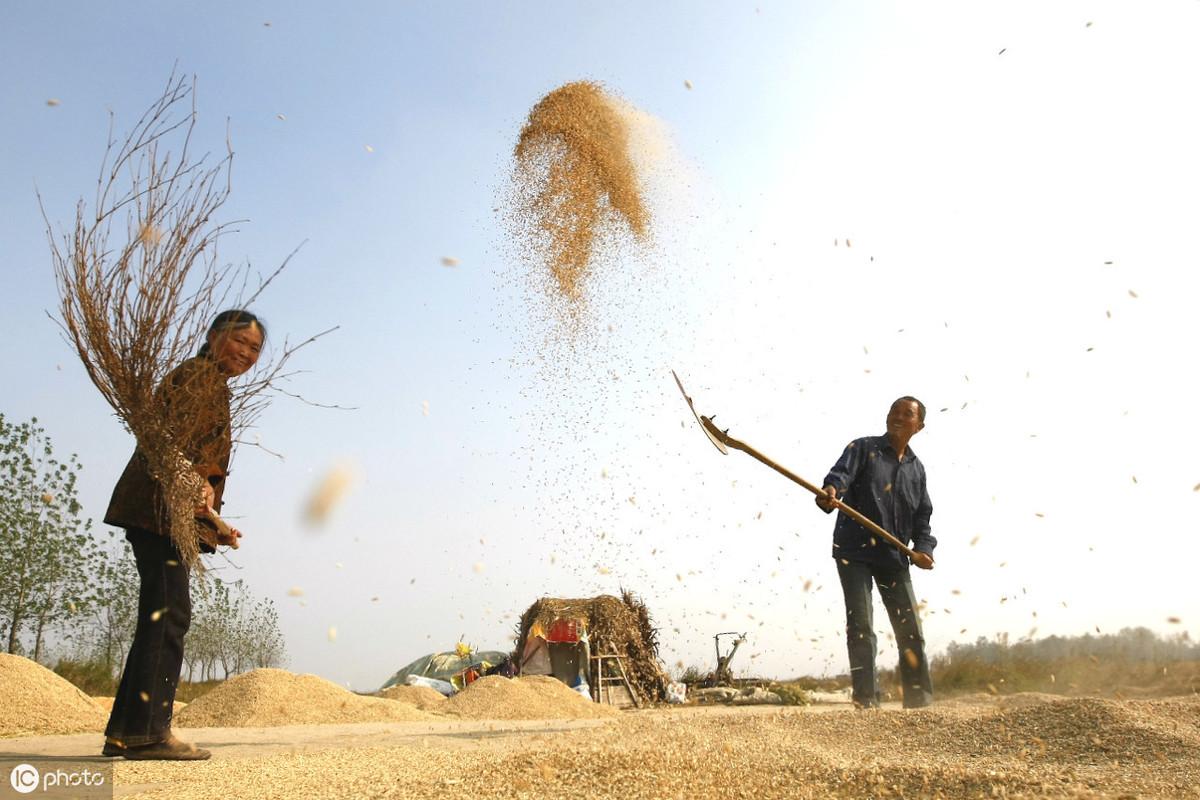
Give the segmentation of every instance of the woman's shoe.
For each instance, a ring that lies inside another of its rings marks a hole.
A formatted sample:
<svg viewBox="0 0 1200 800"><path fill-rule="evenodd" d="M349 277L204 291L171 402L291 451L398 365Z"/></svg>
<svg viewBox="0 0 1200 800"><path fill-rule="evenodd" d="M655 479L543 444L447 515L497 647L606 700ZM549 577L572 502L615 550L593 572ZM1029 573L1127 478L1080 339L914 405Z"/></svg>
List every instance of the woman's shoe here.
<svg viewBox="0 0 1200 800"><path fill-rule="evenodd" d="M101 755L105 757L121 757L125 756L126 750L125 746L115 741L106 739Z"/></svg>
<svg viewBox="0 0 1200 800"><path fill-rule="evenodd" d="M180 740L171 733L166 738L158 742L138 747L125 747L122 755L128 760L158 760L189 761L208 760L211 756L211 752Z"/></svg>

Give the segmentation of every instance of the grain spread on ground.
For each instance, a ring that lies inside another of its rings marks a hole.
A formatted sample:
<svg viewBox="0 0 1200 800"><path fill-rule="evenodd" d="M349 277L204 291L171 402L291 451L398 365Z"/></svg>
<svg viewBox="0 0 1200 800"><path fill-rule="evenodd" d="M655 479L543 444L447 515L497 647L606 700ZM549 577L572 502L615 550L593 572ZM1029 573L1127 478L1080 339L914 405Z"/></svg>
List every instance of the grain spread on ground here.
<svg viewBox="0 0 1200 800"><path fill-rule="evenodd" d="M584 302L588 279L601 250L620 238L646 239L650 217L642 195L639 175L630 151L630 127L638 118L634 110L593 81L568 82L545 96L531 110L516 144L512 194L507 218L527 259L546 269L544 287L575 309Z"/></svg>
<svg viewBox="0 0 1200 800"><path fill-rule="evenodd" d="M610 706L597 704L573 690L555 678L547 676L529 676L513 679L497 676L485 676L469 685L444 703L445 713L472 719L520 720L541 719L597 719L618 715L620 711Z"/></svg>
<svg viewBox="0 0 1200 800"><path fill-rule="evenodd" d="M61 734L102 731L108 719L108 713L87 695L68 681L38 663L20 656L0 653L0 737Z"/></svg>
<svg viewBox="0 0 1200 800"><path fill-rule="evenodd" d="M378 697L361 696L315 675L293 673L278 669L258 669L230 679L195 700L174 718L180 727L247 727L392 721L416 721L430 718L428 714L413 706Z"/></svg>
<svg viewBox="0 0 1200 800"><path fill-rule="evenodd" d="M434 734L394 746L344 748L218 760L197 765L117 762L116 784L141 789L128 797L261 799L328 796L331 776L336 776L339 797L412 798L619 798L623 800L676 797L805 798L1174 798L1200 797L1200 696L1149 701L1070 698L1005 711L1000 705L937 703L927 710L826 711L789 707L663 709L622 714L606 725L546 734L483 736L470 747L441 746Z"/></svg>
<svg viewBox="0 0 1200 800"><path fill-rule="evenodd" d="M387 699L404 703L414 706L422 710L439 710L446 702L447 698L436 690L427 686L411 685L399 685L390 687L379 692L379 696Z"/></svg>

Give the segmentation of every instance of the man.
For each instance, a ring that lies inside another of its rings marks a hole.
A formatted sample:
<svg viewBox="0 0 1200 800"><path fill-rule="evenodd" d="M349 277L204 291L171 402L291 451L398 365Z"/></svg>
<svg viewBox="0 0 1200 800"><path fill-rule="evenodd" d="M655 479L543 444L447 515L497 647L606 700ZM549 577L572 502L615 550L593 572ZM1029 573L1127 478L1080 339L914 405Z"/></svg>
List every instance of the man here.
<svg viewBox="0 0 1200 800"><path fill-rule="evenodd" d="M839 512L834 533L833 550L845 599L847 640L854 701L859 708L879 707L879 694L875 665L876 643L872 618L872 580L878 587L900 651L899 667L905 708L920 708L932 703L932 688L915 597L908 568L909 560L901 551L878 538L846 514ZM932 569L936 539L931 535L930 520L932 509L923 465L908 445L911 438L924 427L925 405L912 396L898 398L888 411L886 435L860 438L850 443L824 480L824 495L816 498L817 505L828 514L834 509L831 499L839 499L903 541L917 553L911 562L921 569Z"/></svg>

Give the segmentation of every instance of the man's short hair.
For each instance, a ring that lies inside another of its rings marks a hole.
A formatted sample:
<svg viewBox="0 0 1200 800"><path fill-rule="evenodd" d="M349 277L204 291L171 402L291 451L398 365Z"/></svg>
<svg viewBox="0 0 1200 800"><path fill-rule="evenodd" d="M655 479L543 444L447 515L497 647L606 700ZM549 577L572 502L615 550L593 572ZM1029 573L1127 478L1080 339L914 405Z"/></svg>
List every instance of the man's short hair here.
<svg viewBox="0 0 1200 800"><path fill-rule="evenodd" d="M919 420L922 424L925 422L926 414L926 407L920 400L912 396L902 396L893 402L893 406L899 402L911 401L916 403L918 407L918 414Z"/></svg>

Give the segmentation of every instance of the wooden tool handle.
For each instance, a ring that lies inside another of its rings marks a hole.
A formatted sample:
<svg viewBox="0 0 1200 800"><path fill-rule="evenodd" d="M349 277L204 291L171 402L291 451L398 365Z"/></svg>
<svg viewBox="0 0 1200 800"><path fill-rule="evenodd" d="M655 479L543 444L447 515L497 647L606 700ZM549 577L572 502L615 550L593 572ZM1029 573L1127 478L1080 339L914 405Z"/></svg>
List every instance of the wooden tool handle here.
<svg viewBox="0 0 1200 800"><path fill-rule="evenodd" d="M828 497L822 489L802 478L745 443L731 437L717 428L708 417L701 417L702 423L712 436L716 437L726 446L743 451L819 497ZM912 559L916 557L915 552L893 535L859 512L836 498L829 498L831 503L870 531L896 547Z"/></svg>

